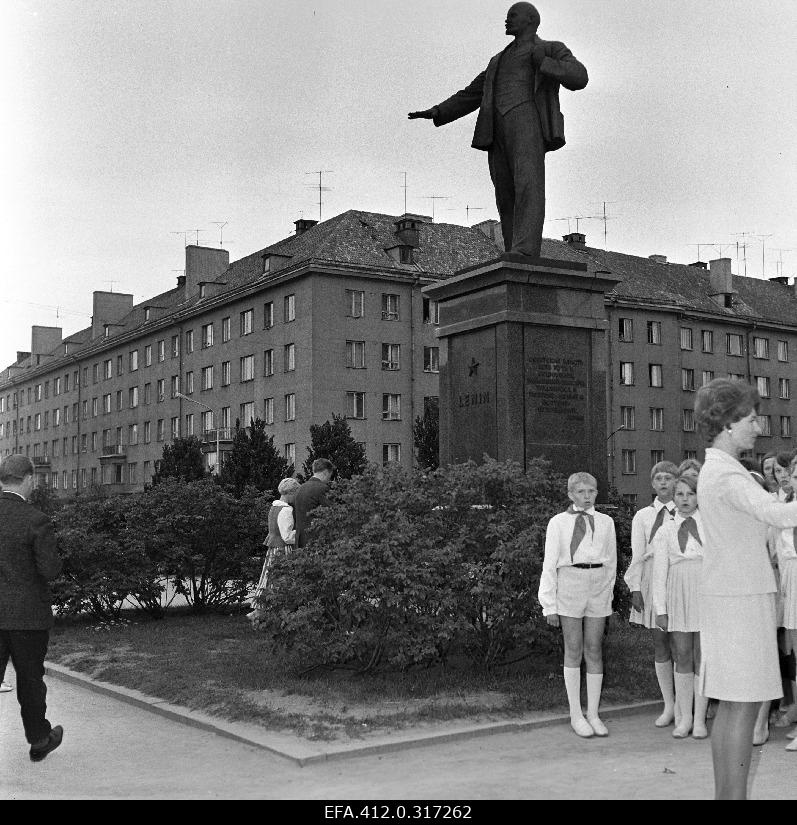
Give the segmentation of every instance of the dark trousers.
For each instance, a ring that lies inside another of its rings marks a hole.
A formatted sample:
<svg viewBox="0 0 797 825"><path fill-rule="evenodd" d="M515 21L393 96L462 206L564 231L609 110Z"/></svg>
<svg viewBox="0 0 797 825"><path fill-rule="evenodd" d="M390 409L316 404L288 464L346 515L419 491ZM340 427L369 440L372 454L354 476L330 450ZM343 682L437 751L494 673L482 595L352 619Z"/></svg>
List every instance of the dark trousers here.
<svg viewBox="0 0 797 825"><path fill-rule="evenodd" d="M39 743L47 738L52 726L46 718L46 687L43 679L45 670L44 666L49 640L49 630L0 630L0 662L9 656L16 672L16 690L26 738L30 744Z"/></svg>
<svg viewBox="0 0 797 825"><path fill-rule="evenodd" d="M501 221L505 250L535 258L540 256L545 210L545 151L538 110L532 101L518 105L504 115L494 111L494 126L493 143L488 152L489 168L496 194L496 202Z"/></svg>

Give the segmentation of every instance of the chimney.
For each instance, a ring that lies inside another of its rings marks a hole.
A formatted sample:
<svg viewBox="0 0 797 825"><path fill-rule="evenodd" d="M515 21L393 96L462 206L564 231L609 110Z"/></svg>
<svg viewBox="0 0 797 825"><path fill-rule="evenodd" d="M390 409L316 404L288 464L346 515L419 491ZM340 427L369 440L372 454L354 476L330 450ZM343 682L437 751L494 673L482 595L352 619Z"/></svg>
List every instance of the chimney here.
<svg viewBox="0 0 797 825"><path fill-rule="evenodd" d="M579 232L574 232L564 236L563 235L563 240L570 246L577 249L586 249L586 235Z"/></svg>
<svg viewBox="0 0 797 825"><path fill-rule="evenodd" d="M656 263L663 264L667 264L667 256L658 254L650 255L648 259Z"/></svg>
<svg viewBox="0 0 797 825"><path fill-rule="evenodd" d="M317 225L318 221L315 220L305 219L302 218L294 222L295 228L296 228L295 233L297 236L303 234Z"/></svg>
<svg viewBox="0 0 797 825"><path fill-rule="evenodd" d="M732 308L734 291L733 286L733 275L731 269L732 263L730 258L720 258L709 262L709 294L717 303L726 308Z"/></svg>
<svg viewBox="0 0 797 825"><path fill-rule="evenodd" d="M185 288L187 279L185 275L179 275L177 278L177 287L180 288Z"/></svg>
<svg viewBox="0 0 797 825"><path fill-rule="evenodd" d="M692 263L688 266L695 268L698 268L703 270L707 270L709 265L705 262L699 261L697 262Z"/></svg>
<svg viewBox="0 0 797 825"><path fill-rule="evenodd" d="M184 296L187 298L196 295L199 291L200 282L213 282L229 268L229 251L217 248L211 248L192 245L186 247Z"/></svg>
<svg viewBox="0 0 797 825"><path fill-rule="evenodd" d="M775 277L768 278L769 282L779 284L784 286L788 286L789 278L786 276L779 276Z"/></svg>
<svg viewBox="0 0 797 825"><path fill-rule="evenodd" d="M62 343L62 328L56 327L33 326L31 338L31 352L35 363L38 357L47 354L55 354L55 350L59 349Z"/></svg>
<svg viewBox="0 0 797 825"><path fill-rule="evenodd" d="M472 227L480 231L496 244L497 247L503 251L505 247L500 221L494 220L486 220L476 224Z"/></svg>
<svg viewBox="0 0 797 825"><path fill-rule="evenodd" d="M133 310L133 294L128 294L99 291L95 291L93 295L92 338L96 338L104 335L105 328L117 325L127 315Z"/></svg>
<svg viewBox="0 0 797 825"><path fill-rule="evenodd" d="M408 246L414 248L418 248L420 244L420 227L422 223L418 215L403 214L394 224L396 228L395 235L399 242L399 246Z"/></svg>

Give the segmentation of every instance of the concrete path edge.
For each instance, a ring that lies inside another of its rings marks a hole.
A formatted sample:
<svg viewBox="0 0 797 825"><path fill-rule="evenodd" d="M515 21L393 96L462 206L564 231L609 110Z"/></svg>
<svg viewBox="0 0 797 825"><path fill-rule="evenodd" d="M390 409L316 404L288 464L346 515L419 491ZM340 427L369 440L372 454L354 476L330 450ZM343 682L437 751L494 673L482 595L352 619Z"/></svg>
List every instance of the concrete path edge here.
<svg viewBox="0 0 797 825"><path fill-rule="evenodd" d="M302 767L316 763L348 758L389 753L401 750L504 733L522 732L569 722L569 716L560 714L544 715L540 718L503 722L471 723L448 731L423 733L413 732L396 736L390 741L363 745L353 744L322 750L297 736L237 722L225 720L153 697L136 690L101 681L56 663L45 662L46 675L74 684L183 724L252 746L289 760ZM607 719L633 715L660 708L661 701L606 707L601 710L601 717Z"/></svg>

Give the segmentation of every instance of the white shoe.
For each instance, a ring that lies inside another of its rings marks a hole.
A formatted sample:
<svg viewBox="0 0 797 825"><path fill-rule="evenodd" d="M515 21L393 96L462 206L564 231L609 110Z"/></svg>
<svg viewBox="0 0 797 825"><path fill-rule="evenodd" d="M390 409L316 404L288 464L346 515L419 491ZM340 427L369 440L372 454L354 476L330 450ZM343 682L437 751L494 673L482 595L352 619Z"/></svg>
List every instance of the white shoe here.
<svg viewBox="0 0 797 825"><path fill-rule="evenodd" d="M571 726L573 730L579 737L586 738L591 738L596 734L589 722L583 717L571 718Z"/></svg>
<svg viewBox="0 0 797 825"><path fill-rule="evenodd" d="M675 713L674 709L665 707L664 711L662 713L655 721L655 726L661 728L666 727L672 724L675 717Z"/></svg>
<svg viewBox="0 0 797 825"><path fill-rule="evenodd" d="M682 717L681 723L675 727L672 733L672 736L677 739L684 739L688 737L692 727L692 720L689 716L684 719Z"/></svg>
<svg viewBox="0 0 797 825"><path fill-rule="evenodd" d="M13 686L3 681L0 685L0 693L10 692L14 690Z"/></svg>
<svg viewBox="0 0 797 825"><path fill-rule="evenodd" d="M692 734L693 739L704 739L708 737L708 732L707 728L705 724L697 723L693 725Z"/></svg>
<svg viewBox="0 0 797 825"><path fill-rule="evenodd" d="M587 722L597 737L607 737L609 734L608 730L604 724L597 715L591 717L587 717Z"/></svg>
<svg viewBox="0 0 797 825"><path fill-rule="evenodd" d="M797 751L797 739L793 739L790 743L790 744L786 746L785 750L788 751L792 752Z"/></svg>
<svg viewBox="0 0 797 825"><path fill-rule="evenodd" d="M797 739L797 727L794 728L794 729L786 734L786 738L791 739Z"/></svg>

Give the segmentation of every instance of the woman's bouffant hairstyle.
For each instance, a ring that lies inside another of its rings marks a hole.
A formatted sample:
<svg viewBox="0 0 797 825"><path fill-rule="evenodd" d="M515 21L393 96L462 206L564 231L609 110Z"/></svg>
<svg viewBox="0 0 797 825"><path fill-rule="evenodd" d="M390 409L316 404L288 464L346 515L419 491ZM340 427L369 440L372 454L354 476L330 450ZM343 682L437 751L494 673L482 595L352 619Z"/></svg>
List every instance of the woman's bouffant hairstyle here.
<svg viewBox="0 0 797 825"><path fill-rule="evenodd" d="M695 402L695 416L698 427L703 436L710 445L725 427L742 419L753 411L757 412L760 404L760 397L756 388L742 381L725 379L715 379L698 390Z"/></svg>

